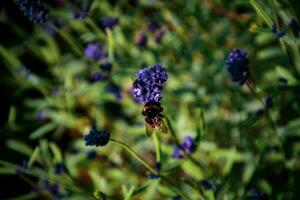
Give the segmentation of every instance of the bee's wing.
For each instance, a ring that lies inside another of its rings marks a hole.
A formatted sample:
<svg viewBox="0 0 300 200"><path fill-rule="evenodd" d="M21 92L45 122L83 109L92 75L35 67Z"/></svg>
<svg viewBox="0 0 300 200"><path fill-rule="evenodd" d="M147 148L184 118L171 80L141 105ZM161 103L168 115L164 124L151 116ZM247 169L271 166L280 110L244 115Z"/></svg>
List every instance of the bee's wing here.
<svg viewBox="0 0 300 200"><path fill-rule="evenodd" d="M145 124L146 130L146 134L147 136L151 136L153 133L154 129L150 124L146 123Z"/></svg>
<svg viewBox="0 0 300 200"><path fill-rule="evenodd" d="M159 129L162 133L167 134L168 130L166 125L164 121L161 119L161 123L158 128L159 128Z"/></svg>

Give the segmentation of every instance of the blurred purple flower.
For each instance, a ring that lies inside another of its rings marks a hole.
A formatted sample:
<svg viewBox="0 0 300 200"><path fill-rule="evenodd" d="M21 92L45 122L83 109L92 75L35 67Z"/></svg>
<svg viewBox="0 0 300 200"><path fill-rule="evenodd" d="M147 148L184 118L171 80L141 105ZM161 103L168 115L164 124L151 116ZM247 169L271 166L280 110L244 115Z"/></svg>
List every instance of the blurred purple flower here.
<svg viewBox="0 0 300 200"><path fill-rule="evenodd" d="M155 42L157 43L161 43L162 40L165 34L166 30L163 28L161 28L161 29L155 32Z"/></svg>
<svg viewBox="0 0 300 200"><path fill-rule="evenodd" d="M73 10L72 12L74 20L75 19L85 19L87 16L89 12L91 5L94 0L86 0L82 2L79 9L78 8L74 9Z"/></svg>
<svg viewBox="0 0 300 200"><path fill-rule="evenodd" d="M289 27L291 28L294 35L294 36L298 38L299 36L300 31L300 27L296 20L295 19L291 19L291 21L289 23Z"/></svg>
<svg viewBox="0 0 300 200"><path fill-rule="evenodd" d="M111 29L116 25L119 23L119 19L115 17L110 17L102 19L101 20L101 25L103 29L107 28Z"/></svg>
<svg viewBox="0 0 300 200"><path fill-rule="evenodd" d="M150 173L149 177L148 175L149 179L156 180L154 179L158 179L161 177L159 175L152 173Z"/></svg>
<svg viewBox="0 0 300 200"><path fill-rule="evenodd" d="M191 154L194 153L195 149L195 146L193 137L189 136L186 136L184 139L183 144L182 142L181 146L187 154ZM179 147L178 146L174 146L174 151L172 155L173 158L176 159L180 159L184 158L184 154L183 150Z"/></svg>
<svg viewBox="0 0 300 200"><path fill-rule="evenodd" d="M28 19L32 22L36 24L38 24L43 23L47 21L48 17L49 10L44 7L43 2L42 0L37 0L33 1L27 0L15 0L15 2L19 8Z"/></svg>
<svg viewBox="0 0 300 200"><path fill-rule="evenodd" d="M42 122L47 120L48 118L45 112L43 111L39 111L38 113L37 111L36 118L37 120Z"/></svg>
<svg viewBox="0 0 300 200"><path fill-rule="evenodd" d="M96 151L92 150L91 150L87 152L87 155L88 159L92 160L96 158L98 156Z"/></svg>
<svg viewBox="0 0 300 200"><path fill-rule="evenodd" d="M282 37L286 34L286 31L285 30L281 31L278 31L277 27L274 23L272 26L272 31L278 39Z"/></svg>
<svg viewBox="0 0 300 200"><path fill-rule="evenodd" d="M85 55L86 56L95 60L99 60L102 59L107 58L108 55L106 51L102 45L98 43L89 43L86 48L84 53Z"/></svg>
<svg viewBox="0 0 300 200"><path fill-rule="evenodd" d="M63 199L63 194L62 196L61 190L59 185L55 183L51 184L48 180L44 180L44 186L45 190L49 192L55 199Z"/></svg>
<svg viewBox="0 0 300 200"><path fill-rule="evenodd" d="M107 76L100 72L96 72L92 74L91 77L91 81L95 82L99 81L103 81L107 79Z"/></svg>
<svg viewBox="0 0 300 200"><path fill-rule="evenodd" d="M112 83L110 83L110 84L106 86L106 91L110 93L114 94L114 95L117 100L121 100L122 98L122 94L120 89L116 84Z"/></svg>
<svg viewBox="0 0 300 200"><path fill-rule="evenodd" d="M178 195L178 196L173 197L172 200L182 200L182 197Z"/></svg>
<svg viewBox="0 0 300 200"><path fill-rule="evenodd" d="M202 187L207 190L209 190L213 188L213 185L210 183L211 182L205 179L201 179L199 182Z"/></svg>
<svg viewBox="0 0 300 200"><path fill-rule="evenodd" d="M54 173L58 175L64 173L66 171L65 166L61 163L57 163L59 164L56 164L54 171Z"/></svg>
<svg viewBox="0 0 300 200"><path fill-rule="evenodd" d="M137 44L142 47L145 47L147 44L148 40L147 35L143 32L139 33L138 33L136 37L136 44Z"/></svg>
<svg viewBox="0 0 300 200"><path fill-rule="evenodd" d="M159 26L157 22L153 20L149 22L148 26L148 30L153 33L157 31L159 28Z"/></svg>

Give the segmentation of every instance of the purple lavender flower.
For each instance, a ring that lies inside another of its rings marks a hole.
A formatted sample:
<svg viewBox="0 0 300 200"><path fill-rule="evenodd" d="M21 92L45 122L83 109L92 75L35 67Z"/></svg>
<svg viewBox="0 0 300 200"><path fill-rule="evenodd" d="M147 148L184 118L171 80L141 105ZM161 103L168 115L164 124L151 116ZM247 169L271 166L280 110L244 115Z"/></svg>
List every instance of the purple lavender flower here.
<svg viewBox="0 0 300 200"><path fill-rule="evenodd" d="M131 92L136 102L145 104L152 101L154 102L158 102L162 99L162 95L161 92L165 85L166 80L167 81L168 77L166 69L160 64L157 64L152 67L150 67L142 69L136 73L136 79L133 84L131 88Z"/></svg>
<svg viewBox="0 0 300 200"><path fill-rule="evenodd" d="M49 192L55 199L62 199L63 195L61 192L60 186L59 185L55 183L51 184L48 180L44 180L44 186L45 190Z"/></svg>
<svg viewBox="0 0 300 200"><path fill-rule="evenodd" d="M64 165L61 163L59 163L55 166L54 173L58 175L63 173L64 171L65 173L65 169L66 170Z"/></svg>
<svg viewBox="0 0 300 200"><path fill-rule="evenodd" d="M49 10L45 8L42 1L40 0L31 1L29 0L15 0L15 2L19 8L28 19L32 22L36 24L38 24L43 23L47 21L48 17Z"/></svg>
<svg viewBox="0 0 300 200"><path fill-rule="evenodd" d="M96 72L92 74L91 77L91 81L95 82L100 81L106 80L107 78L107 76L100 72Z"/></svg>
<svg viewBox="0 0 300 200"><path fill-rule="evenodd" d="M119 23L119 19L115 17L107 17L109 18L105 18L101 20L101 25L103 29L107 28L112 29L113 27Z"/></svg>
<svg viewBox="0 0 300 200"><path fill-rule="evenodd" d="M159 28L159 26L157 22L152 20L152 21L149 22L148 26L148 30L153 33L157 31Z"/></svg>
<svg viewBox="0 0 300 200"><path fill-rule="evenodd" d="M286 31L285 30L281 31L280 32L275 24L273 24L272 27L272 31L278 39L282 37L286 34Z"/></svg>
<svg viewBox="0 0 300 200"><path fill-rule="evenodd" d="M117 100L121 100L122 98L122 94L120 88L114 83L110 83L110 84L105 87L107 88L105 88L107 92L114 94L114 95Z"/></svg>
<svg viewBox="0 0 300 200"><path fill-rule="evenodd" d="M94 0L86 0L82 2L82 5L81 3L79 10L78 8L73 10L72 15L73 13L73 18L76 19L85 19L87 16L89 12L91 5L93 1Z"/></svg>
<svg viewBox="0 0 300 200"><path fill-rule="evenodd" d="M110 137L110 133L109 132L104 130L105 131L99 131L95 129L91 129L88 134L84 136L85 145L90 146L94 146L99 147L97 146L102 146L106 145L109 141Z"/></svg>
<svg viewBox="0 0 300 200"><path fill-rule="evenodd" d="M209 190L213 188L212 184L210 183L211 182L205 179L201 179L199 182L202 187L207 190Z"/></svg>
<svg viewBox="0 0 300 200"><path fill-rule="evenodd" d="M135 40L138 45L142 47L145 47L147 44L148 40L147 35L143 32L141 33L140 33L137 35Z"/></svg>
<svg viewBox="0 0 300 200"><path fill-rule="evenodd" d="M182 197L178 195L178 196L173 197L172 200L182 200Z"/></svg>
<svg viewBox="0 0 300 200"><path fill-rule="evenodd" d="M154 179L159 179L161 177L159 175L152 173L148 176L150 178L148 179L156 180Z"/></svg>
<svg viewBox="0 0 300 200"><path fill-rule="evenodd" d="M54 36L56 33L56 31L54 27L52 27L54 26L48 23L46 24L45 24L43 28L46 33L51 36Z"/></svg>
<svg viewBox="0 0 300 200"><path fill-rule="evenodd" d="M96 151L92 150L91 150L87 152L87 155L88 159L92 160L96 158L98 156Z"/></svg>
<svg viewBox="0 0 300 200"><path fill-rule="evenodd" d="M106 51L102 45L98 43L89 43L86 48L84 53L85 55L86 56L95 60L99 60L102 59L107 58L108 55Z"/></svg>
<svg viewBox="0 0 300 200"><path fill-rule="evenodd" d="M163 28L161 28L161 29L155 32L155 42L159 44L159 42L160 44L165 34L166 30Z"/></svg>
<svg viewBox="0 0 300 200"><path fill-rule="evenodd" d="M183 143L181 145L184 150L187 154L191 154L195 152L195 145L193 137L189 136L186 136L184 139ZM180 159L184 158L184 154L183 150L179 147L178 146L174 146L174 151L172 157L176 159Z"/></svg>
<svg viewBox="0 0 300 200"><path fill-rule="evenodd" d="M227 58L226 63L228 66L227 71L231 74L232 80L232 81L240 83L239 84L239 85L243 85L250 77L250 75L251 75L249 66L248 66L250 62L249 61L246 50L234 49L232 51Z"/></svg>
<svg viewBox="0 0 300 200"><path fill-rule="evenodd" d="M47 120L48 118L45 112L41 111L39 111L38 113L37 111L36 118L38 121L43 122Z"/></svg>
<svg viewBox="0 0 300 200"><path fill-rule="evenodd" d="M289 23L289 27L291 28L294 35L294 36L298 38L299 36L300 31L300 27L296 20L295 19L291 19L291 21Z"/></svg>

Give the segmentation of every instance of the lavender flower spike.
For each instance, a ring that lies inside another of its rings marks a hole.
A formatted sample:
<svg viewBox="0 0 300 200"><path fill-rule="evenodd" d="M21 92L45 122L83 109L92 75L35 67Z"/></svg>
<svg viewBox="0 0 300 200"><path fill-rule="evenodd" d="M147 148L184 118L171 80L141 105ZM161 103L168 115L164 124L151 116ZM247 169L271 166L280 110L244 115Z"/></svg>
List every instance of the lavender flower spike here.
<svg viewBox="0 0 300 200"><path fill-rule="evenodd" d="M152 67L150 67L142 69L136 73L136 79L133 84L131 88L131 92L136 102L145 104L149 102L158 102L162 99L162 95L161 92L165 85L166 80L167 81L168 77L166 69L160 64L157 64Z"/></svg>
<svg viewBox="0 0 300 200"><path fill-rule="evenodd" d="M228 66L228 68L227 69L230 74L232 78L232 81L240 83L238 84L240 85L242 85L250 78L250 74L251 75L249 66L248 66L250 62L249 61L246 50L242 49L243 50L237 49L233 49L232 51L227 58L226 63Z"/></svg>

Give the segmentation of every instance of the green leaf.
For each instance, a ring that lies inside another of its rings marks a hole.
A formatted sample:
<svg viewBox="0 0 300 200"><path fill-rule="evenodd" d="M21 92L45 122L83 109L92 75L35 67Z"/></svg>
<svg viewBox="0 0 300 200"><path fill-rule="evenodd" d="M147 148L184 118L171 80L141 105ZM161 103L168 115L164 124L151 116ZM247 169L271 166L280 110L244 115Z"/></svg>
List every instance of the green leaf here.
<svg viewBox="0 0 300 200"><path fill-rule="evenodd" d="M39 155L39 147L37 146L30 157L28 164L29 169L37 159Z"/></svg>
<svg viewBox="0 0 300 200"><path fill-rule="evenodd" d="M33 151L33 149L29 146L28 145L16 140L7 140L6 144L8 148L15 150L15 151L27 156L31 156Z"/></svg>
<svg viewBox="0 0 300 200"><path fill-rule="evenodd" d="M182 168L184 171L184 172L193 177L196 179L200 180L201 179L205 176L203 176L203 171L191 161L187 161L183 163Z"/></svg>
<svg viewBox="0 0 300 200"><path fill-rule="evenodd" d="M248 116L241 124L243 127L250 127L256 123L260 118L261 116L257 114L253 113L250 113Z"/></svg>
<svg viewBox="0 0 300 200"><path fill-rule="evenodd" d="M136 186L131 186L129 191L127 193L125 197L125 200L129 200L132 199L133 194L135 187Z"/></svg>
<svg viewBox="0 0 300 200"><path fill-rule="evenodd" d="M250 0L251 3L254 8L259 16L263 18L266 23L267 23L269 27L271 27L273 23L269 16L267 14L264 10L256 1L257 0Z"/></svg>
<svg viewBox="0 0 300 200"><path fill-rule="evenodd" d="M37 193L29 193L21 196L8 199L6 200L30 200L38 198L37 197Z"/></svg>
<svg viewBox="0 0 300 200"><path fill-rule="evenodd" d="M277 66L276 69L277 74L282 77L288 80L288 84L291 85L293 85L297 83L297 81L295 77L287 70L284 68L280 66Z"/></svg>
<svg viewBox="0 0 300 200"><path fill-rule="evenodd" d="M0 167L0 174L13 175L17 174L16 173L16 172L15 168L9 167Z"/></svg>
<svg viewBox="0 0 300 200"><path fill-rule="evenodd" d="M54 130L57 125L56 123L50 123L46 124L42 126L36 130L32 133L30 134L29 138L32 140L34 140L41 137L47 133L48 133L53 130Z"/></svg>
<svg viewBox="0 0 300 200"><path fill-rule="evenodd" d="M54 155L55 158L57 162L60 162L58 163L62 162L62 155L60 150L58 146L54 143L49 143L49 146Z"/></svg>

